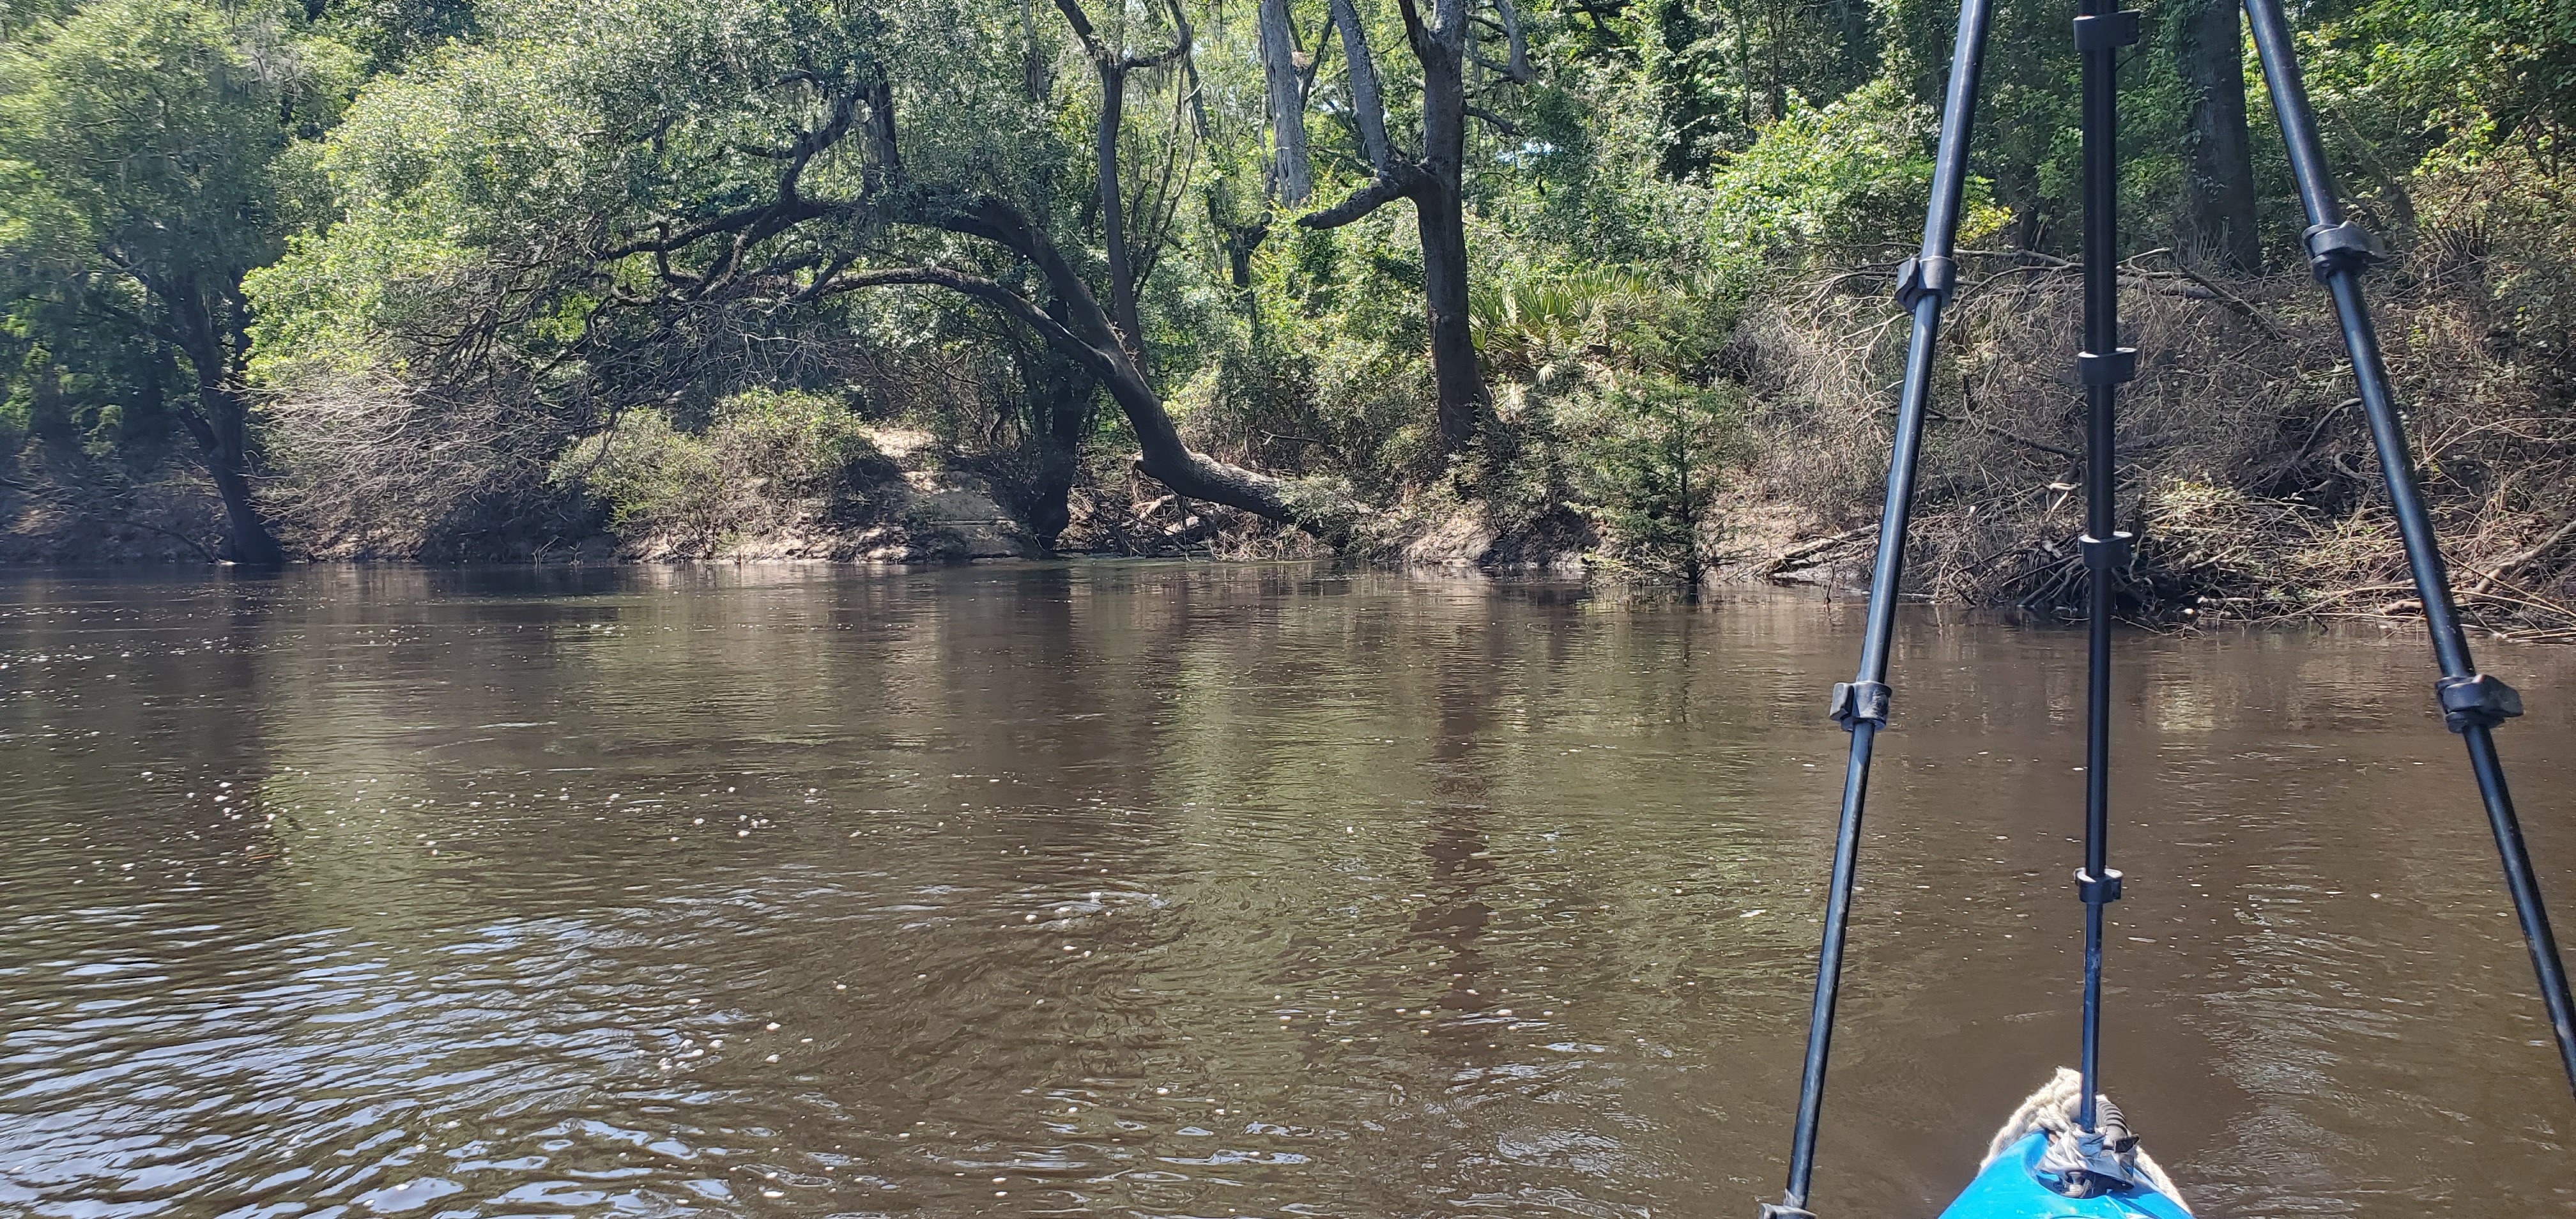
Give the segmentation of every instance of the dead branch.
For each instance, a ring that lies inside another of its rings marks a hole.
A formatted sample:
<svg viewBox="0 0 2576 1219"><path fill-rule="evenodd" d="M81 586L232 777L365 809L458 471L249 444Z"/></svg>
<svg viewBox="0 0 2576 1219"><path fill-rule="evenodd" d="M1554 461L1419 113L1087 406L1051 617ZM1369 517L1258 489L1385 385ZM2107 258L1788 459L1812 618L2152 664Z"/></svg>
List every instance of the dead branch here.
<svg viewBox="0 0 2576 1219"><path fill-rule="evenodd" d="M1879 530L1878 524L1873 523L1793 546L1777 554L1756 569L1756 574L1762 578L1778 582L1786 573L1815 565L1826 554L1857 539L1875 535Z"/></svg>

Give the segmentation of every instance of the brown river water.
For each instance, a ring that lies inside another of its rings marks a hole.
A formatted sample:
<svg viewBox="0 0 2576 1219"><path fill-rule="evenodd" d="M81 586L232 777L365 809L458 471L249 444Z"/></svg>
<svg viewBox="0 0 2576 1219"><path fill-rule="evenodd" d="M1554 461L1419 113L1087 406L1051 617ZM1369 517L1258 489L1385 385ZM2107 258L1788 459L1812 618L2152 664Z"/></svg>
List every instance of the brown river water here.
<svg viewBox="0 0 2576 1219"><path fill-rule="evenodd" d="M1684 608L1564 587L1273 567L1084 564L890 575L812 570L461 572L318 568L277 577L11 575L0 591L0 1213L49 1216L503 1215L1750 1216L1780 1186L1845 737L1822 715L1859 642L1856 602L1750 592ZM2575 1124L2458 744L2432 713L2427 648L2413 629L2123 637L2113 860L2131 878L2110 938L2105 1084L2203 1215L2576 1214ZM2076 1051L2082 635L1914 609L1899 628L1894 729L1882 739L1815 1202L1830 1219L1934 1215L2012 1106ZM2533 707L2501 735L2546 885L2576 924L2576 761L2568 706L2576 652L2485 645Z"/></svg>

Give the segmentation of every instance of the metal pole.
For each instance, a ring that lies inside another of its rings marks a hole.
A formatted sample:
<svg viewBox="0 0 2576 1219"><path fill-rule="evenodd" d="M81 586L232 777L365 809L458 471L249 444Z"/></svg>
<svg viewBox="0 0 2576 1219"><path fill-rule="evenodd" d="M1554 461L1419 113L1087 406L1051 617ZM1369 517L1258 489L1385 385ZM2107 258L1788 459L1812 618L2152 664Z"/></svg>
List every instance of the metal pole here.
<svg viewBox="0 0 2576 1219"><path fill-rule="evenodd" d="M1896 296L1913 318L1902 394L1897 415L1862 652L1855 680L1835 686L1831 714L1851 736L1787 1185L1781 1203L1762 1206L1763 1219L1813 1219L1806 1211L1871 757L1875 734L1886 725L1890 692L1885 680L1920 442L1929 399L1941 310L1955 289L1957 276L1953 253L1974 106L1989 15L1989 0L1962 0L1921 253L1900 267Z"/></svg>
<svg viewBox="0 0 2576 1219"><path fill-rule="evenodd" d="M2519 696L2501 680L2475 671L2455 608L2432 524L2427 514L2359 277L2380 255L2375 239L2341 214L2279 0L2243 0L2308 221L2303 238L2314 272L2332 293L2359 392L2442 676L2434 686L2448 726L2463 737L2571 1089L2576 1087L2576 1009L2491 733L2500 722L2523 712Z"/></svg>
<svg viewBox="0 0 2576 1219"><path fill-rule="evenodd" d="M2087 681L2087 748L2084 868L2077 873L2078 894L2086 909L2080 1065L2082 1084L2076 1123L2084 1132L2095 1129L2105 907L2120 896L2120 874L2108 869L2111 645L2117 572L2127 565L2130 536L2116 530L2115 404L2118 386L2134 377L2135 352L2119 345L2117 310L2117 54L2138 40L2138 13L2116 10L2116 0L2083 0L2073 28L2081 64L2084 222L2084 344L2076 362L2088 399L2086 483L2087 528L2078 544L2090 574Z"/></svg>

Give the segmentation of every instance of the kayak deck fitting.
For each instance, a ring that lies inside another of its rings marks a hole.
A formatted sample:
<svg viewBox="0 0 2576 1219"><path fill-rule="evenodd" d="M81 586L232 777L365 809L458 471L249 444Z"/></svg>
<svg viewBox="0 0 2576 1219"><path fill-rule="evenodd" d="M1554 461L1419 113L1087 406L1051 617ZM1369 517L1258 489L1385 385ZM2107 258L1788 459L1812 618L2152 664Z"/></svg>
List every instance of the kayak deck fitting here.
<svg viewBox="0 0 2576 1219"><path fill-rule="evenodd" d="M2139 39L2139 15L2108 0L2081 0L2072 26L2081 64L2084 340L2074 364L2087 398L2086 528L2077 545L2089 575L2084 859L2075 876L2085 929L2080 1070L2065 1070L2024 1105L1943 1219L2075 1216L2188 1217L2189 1209L2100 1092L2098 1066L2106 908L2121 897L2122 875L2108 866L2111 644L2116 593L2133 554L2131 536L2116 529L2115 409L2118 387L2135 378L2136 351L2119 345L2117 303L2117 58ZM2362 272L2383 257L2376 239L2344 216L2331 181L2280 0L2242 0L2308 225L2301 238L2314 274L2331 296L2441 674L2434 691L2448 728L2463 737L2570 1086L2576 1088L2576 1010L2495 748L2492 729L2523 710L2513 688L2473 667L2361 286ZM1858 672L1834 688L1830 715L1851 736L1786 1186L1781 1202L1762 1206L1761 1219L1808 1219L1815 1149L1874 738L1889 722L1888 658L1942 311L1959 286L1955 241L1991 0L1963 0L1958 18L1922 246L1897 269L1895 299L1912 317Z"/></svg>

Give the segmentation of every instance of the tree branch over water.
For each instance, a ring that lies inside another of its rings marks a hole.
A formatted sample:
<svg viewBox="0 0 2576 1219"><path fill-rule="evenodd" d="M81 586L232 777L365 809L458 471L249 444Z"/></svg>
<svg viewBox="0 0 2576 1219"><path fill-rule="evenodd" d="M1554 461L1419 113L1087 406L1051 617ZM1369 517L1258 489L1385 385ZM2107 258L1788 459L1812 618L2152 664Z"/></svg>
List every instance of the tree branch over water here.
<svg viewBox="0 0 2576 1219"><path fill-rule="evenodd" d="M1281 480L1200 454L1187 445L1142 366L1132 273L1126 258L1111 106L1103 120L1099 196L1110 256L1111 307L1103 308L1089 279L1067 258L1045 226L1016 204L989 192L954 194L911 180L904 170L892 82L870 71L819 100L824 120L758 159L783 162L767 198L697 222L658 216L643 224L653 235L605 241L594 256L603 274L620 261L650 254L662 292L618 300L623 308L662 314L695 302L758 300L791 307L869 288L937 287L981 301L1030 329L1097 378L1128 419L1140 449L1137 469L1185 494L1339 537L1351 512L1329 493L1297 492ZM898 229L931 229L990 243L1035 272L1049 305L991 276L935 264L883 265L882 240ZM1135 56L1107 47L1073 0L1058 5L1102 66L1104 87L1115 89L1126 72L1167 62L1187 49L1187 24L1182 22L1170 48ZM800 189L807 169L864 131L868 165L856 194L837 197Z"/></svg>

